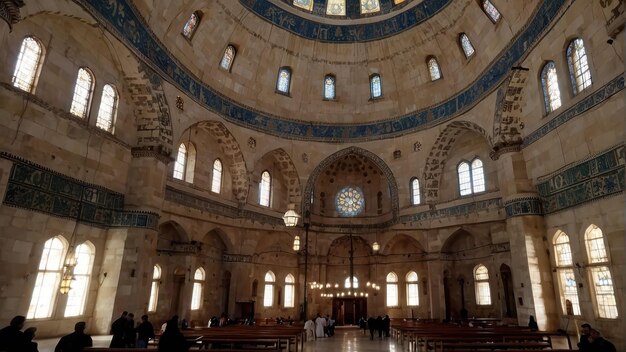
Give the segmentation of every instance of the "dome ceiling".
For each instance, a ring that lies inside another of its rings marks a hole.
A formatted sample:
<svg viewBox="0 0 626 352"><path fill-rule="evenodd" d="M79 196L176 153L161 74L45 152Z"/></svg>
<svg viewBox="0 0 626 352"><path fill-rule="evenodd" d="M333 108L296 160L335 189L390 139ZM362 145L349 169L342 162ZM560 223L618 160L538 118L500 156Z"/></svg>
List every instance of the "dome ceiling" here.
<svg viewBox="0 0 626 352"><path fill-rule="evenodd" d="M375 24L416 11L422 6L440 5L441 11L421 12L424 22L412 30L405 30L384 40L336 44L310 40L292 34L294 30L313 31L294 17L305 18L313 23L339 25L343 21L323 18L313 22L314 16L293 8L291 3L276 1L203 2L197 1L181 5L173 3L157 4L148 0L119 0L113 3L73 0L79 3L161 77L199 104L230 122L246 128L285 138L326 142L351 142L390 138L435 126L466 112L494 90L509 74L511 67L518 66L562 10L565 0L544 1L512 5L502 11L505 22L498 26L488 20L475 0L456 2L440 0L411 1L398 10L372 17L367 23ZM286 62L293 68L300 87L322 80L324 73L340 72L336 78L345 90L339 103L326 103L312 90L295 90L285 99L275 92L276 70ZM444 68L443 84L432 85L428 79L420 80L427 52L422 47L448 55L440 57ZM247 64L242 72L246 76L220 72L216 66L221 54L219 48L240 40L235 65ZM180 36L180 29L192 11L204 8L209 5L203 25L190 43ZM465 59L458 51L457 33L472 29L478 51L473 60ZM380 71L387 96L376 104L369 101L367 76ZM257 4L276 7L281 4L281 12L265 11L262 16L249 9ZM289 24L291 31L263 18L268 13L275 13L281 24ZM483 23L472 28L478 17ZM366 56L365 61L358 61L361 54ZM467 10L475 17L466 18Z"/></svg>

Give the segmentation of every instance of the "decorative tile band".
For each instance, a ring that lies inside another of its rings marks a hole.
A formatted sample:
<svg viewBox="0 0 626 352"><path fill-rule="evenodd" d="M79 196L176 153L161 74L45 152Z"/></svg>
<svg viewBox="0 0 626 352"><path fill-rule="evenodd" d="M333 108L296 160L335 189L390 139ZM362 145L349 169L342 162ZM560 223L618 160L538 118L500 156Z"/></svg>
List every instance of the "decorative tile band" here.
<svg viewBox="0 0 626 352"><path fill-rule="evenodd" d="M0 153L0 157L13 161L13 165L11 170L3 203L5 205L44 213L59 217L75 219L80 222L103 228L120 227L146 228L156 230L159 217L156 213L128 211L123 210L123 195L101 187L92 185L63 175L6 153Z"/></svg>
<svg viewBox="0 0 626 352"><path fill-rule="evenodd" d="M224 254L222 258L224 262L235 262L248 263L252 263L252 256L248 255L225 254Z"/></svg>
<svg viewBox="0 0 626 352"><path fill-rule="evenodd" d="M497 209L501 208L502 198L493 198L485 200L462 204L457 205L432 211L427 211L409 215L404 215L399 218L398 222L421 221L441 218L448 217L452 217L464 215L492 209Z"/></svg>
<svg viewBox="0 0 626 352"><path fill-rule="evenodd" d="M390 18L372 23L345 25L340 25L316 22L299 16L278 6L267 0L238 0L243 6L261 18L285 30L304 38L321 42L344 43L364 42L378 40L398 34L419 25L427 20L450 4L452 0L424 0L418 5Z"/></svg>
<svg viewBox="0 0 626 352"><path fill-rule="evenodd" d="M350 142L390 138L434 126L461 114L476 104L500 84L508 75L511 67L517 66L543 35L553 20L557 18L566 0L547 0L540 3L526 26L471 85L451 98L434 106L390 119L361 124L346 124L312 123L308 121L290 119L261 112L225 97L204 83L179 62L151 30L132 3L127 0L120 0L113 2L103 1L73 0L82 6L147 64L165 78L200 104L231 122L254 130L285 138L327 142Z"/></svg>
<svg viewBox="0 0 626 352"><path fill-rule="evenodd" d="M540 197L525 197L511 200L506 202L504 206L505 207L506 217L509 218L519 216L523 216L536 215L543 216L543 209Z"/></svg>
<svg viewBox="0 0 626 352"><path fill-rule="evenodd" d="M538 194L542 199L545 213L551 213L566 209L574 206L624 192L626 184L625 177L626 155L626 146L620 145L593 158L553 175L545 181L537 185Z"/></svg>
<svg viewBox="0 0 626 352"><path fill-rule="evenodd" d="M523 147L526 147L543 137L575 117L586 112L587 111L609 99L610 97L624 89L625 82L624 73L622 73L610 81L606 84L595 91L560 114L553 118L538 129L532 132L525 137L523 143Z"/></svg>

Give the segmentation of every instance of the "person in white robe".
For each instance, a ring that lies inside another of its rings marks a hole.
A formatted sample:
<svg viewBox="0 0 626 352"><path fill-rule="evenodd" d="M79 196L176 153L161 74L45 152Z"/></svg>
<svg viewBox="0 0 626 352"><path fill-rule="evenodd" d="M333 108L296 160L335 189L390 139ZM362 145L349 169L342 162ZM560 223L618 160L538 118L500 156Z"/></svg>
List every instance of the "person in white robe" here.
<svg viewBox="0 0 626 352"><path fill-rule="evenodd" d="M326 319L322 317L318 314L316 320L315 319L316 331L316 336L317 338L324 337L324 328L326 325Z"/></svg>
<svg viewBox="0 0 626 352"><path fill-rule="evenodd" d="M304 329L306 332L306 339L307 341L316 339L315 338L315 324L312 319L310 319L305 322Z"/></svg>

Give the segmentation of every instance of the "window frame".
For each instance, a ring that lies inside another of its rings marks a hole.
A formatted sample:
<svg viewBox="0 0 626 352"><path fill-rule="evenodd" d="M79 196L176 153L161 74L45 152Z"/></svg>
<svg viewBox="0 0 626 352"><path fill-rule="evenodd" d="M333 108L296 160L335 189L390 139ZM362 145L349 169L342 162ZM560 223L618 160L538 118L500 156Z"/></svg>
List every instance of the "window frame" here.
<svg viewBox="0 0 626 352"><path fill-rule="evenodd" d="M223 53L222 57L219 63L219 68L227 72L231 72L237 53L237 49L234 45L229 43L224 50ZM232 58L229 63L228 67L224 67L223 64L224 60L226 59L226 55L230 48L231 51L232 49Z"/></svg>
<svg viewBox="0 0 626 352"><path fill-rule="evenodd" d="M562 107L562 100L559 80L555 62L551 60L545 62L540 71L539 80L543 98L544 102L544 110L546 115L548 115ZM554 69L556 91L554 92L558 92L558 99L553 99L550 90L551 85L549 82L549 70L553 67ZM553 108L552 105L552 101L558 101L558 106Z"/></svg>
<svg viewBox="0 0 626 352"><path fill-rule="evenodd" d="M415 176L410 179L409 187L410 187L410 197L411 204L412 206L416 206L421 204L421 194L419 178ZM417 187L413 187L415 182L417 182ZM417 192L417 196L416 198L416 194Z"/></svg>
<svg viewBox="0 0 626 352"><path fill-rule="evenodd" d="M491 291L489 279L490 278L489 273L489 269L481 263L474 267L473 274L475 290L476 306L492 306L493 302L491 295ZM479 280L477 270L484 268L486 272L487 278ZM484 296L480 294L482 286L487 288L486 292L488 292L488 296ZM487 298L488 302L482 300L482 298Z"/></svg>
<svg viewBox="0 0 626 352"><path fill-rule="evenodd" d="M15 66L11 81L13 87L20 90L34 95L35 93L41 73L46 52L44 45L38 38L30 34L22 39L18 53L18 55L15 60ZM28 89L24 89L21 78L19 78L20 82L18 84L18 73L20 73L20 69L25 69L21 66L24 64L24 58L26 47L26 40L30 40L34 42L39 50L37 59L35 65L32 69L30 78L30 82L25 82L29 85Z"/></svg>
<svg viewBox="0 0 626 352"><path fill-rule="evenodd" d="M96 127L102 130L111 134L114 134L119 104L120 96L116 86L110 83L108 83L103 86L100 97L100 104L98 109L98 113L96 119ZM108 86L111 90L112 94L112 101L110 105L110 111L103 110L104 105L107 100L105 100L105 91ZM108 118L110 119L109 125L106 129L102 120L105 119L104 114L109 114Z"/></svg>
<svg viewBox="0 0 626 352"><path fill-rule="evenodd" d="M272 186L273 180L270 172L266 168L261 174L261 179L259 183L259 198L258 200L260 205L264 207L271 208L272 200ZM267 194L267 204L263 203L264 197L264 190ZM264 175L267 174L269 181L265 182ZM264 184L267 184L266 191L264 187Z"/></svg>
<svg viewBox="0 0 626 352"><path fill-rule="evenodd" d="M158 297L160 286L159 288L161 282L162 270L159 264L155 264L153 267L153 274L151 282L151 287L148 306L148 312L153 313L157 311L158 305Z"/></svg>
<svg viewBox="0 0 626 352"><path fill-rule="evenodd" d="M69 112L74 116L81 119L87 119L90 115L92 102L96 84L95 80L95 76L91 70L88 67L84 66L83 67L79 67L76 80L75 82L74 91L71 102ZM76 114L72 111L74 107L74 103L76 102L76 97L78 90L79 86L78 85L81 71L85 71L89 76L91 80L88 90L86 99L84 102L84 110L82 116Z"/></svg>
<svg viewBox="0 0 626 352"><path fill-rule="evenodd" d="M324 76L323 87L323 100L328 101L335 101L337 96L336 91L337 87L336 82L336 76L333 74L327 74ZM326 86L327 88L326 81L329 79L333 80L332 81L332 97L328 97L326 94Z"/></svg>
<svg viewBox="0 0 626 352"><path fill-rule="evenodd" d="M458 36L458 42L461 49L466 59L466 60L470 60L472 58L476 55L476 49L472 43L469 37L465 32L461 32ZM466 43L469 47L466 48L466 45L463 44ZM471 49L472 53L467 53Z"/></svg>
<svg viewBox="0 0 626 352"><path fill-rule="evenodd" d="M594 224L592 224L586 228L583 238L586 254L590 291L594 305L594 310L596 317L600 319L615 320L620 318L619 307L615 293L614 277L611 271L611 259L604 233L600 227ZM611 291L600 292L603 285L596 280L596 273L604 270L605 274L604 279L610 287ZM593 257L593 253L599 250L598 242L602 244L603 257L598 259ZM595 230L599 231L600 235L592 238L588 238ZM614 316L607 316L607 310L610 309ZM613 301L606 304L607 298ZM608 308L609 305L615 307L612 309ZM594 248L590 247L591 243Z"/></svg>
<svg viewBox="0 0 626 352"><path fill-rule="evenodd" d="M419 276L416 271L412 270L407 273L405 277L406 287L406 296L407 306L411 307L415 307L419 306ZM415 290L415 294L414 299L415 297L416 302L411 302L412 295L411 292L412 288ZM410 277L413 274L415 274L415 280L411 280Z"/></svg>
<svg viewBox="0 0 626 352"><path fill-rule="evenodd" d="M223 164L220 158L216 158L213 163L213 165L211 177L211 191L212 193L221 194L223 179ZM216 174L217 176L216 168L216 164L218 164L219 162L219 175L216 182Z"/></svg>
<svg viewBox="0 0 626 352"><path fill-rule="evenodd" d="M72 291L76 292L76 287L72 285L66 299L65 308L63 315L64 318L84 316L89 294L93 268L96 252L96 247L89 241L87 241L75 247L75 251L76 265L73 269L73 284L79 281L79 278L83 278L84 284L80 297L75 297L75 299L79 300L78 307L78 311L76 314L68 315L68 309L70 306L70 301L75 294L72 294ZM85 273L77 273L77 269L81 263L80 248L86 248L88 253L82 253L88 255Z"/></svg>
<svg viewBox="0 0 626 352"><path fill-rule="evenodd" d="M580 305L580 298L578 294L578 287L574 273L573 258L573 254L571 250L570 239L568 235L559 229L553 237L552 242L557 279L563 315L567 315L567 301L571 302L573 315L578 316L582 315ZM571 285L571 280L573 280L574 286ZM568 258L563 255L566 254Z"/></svg>
<svg viewBox="0 0 626 352"><path fill-rule="evenodd" d="M285 286L283 304L284 308L294 308L295 306L295 280L294 276L290 273L285 277Z"/></svg>
<svg viewBox="0 0 626 352"><path fill-rule="evenodd" d="M270 270L265 273L264 280L264 288L263 303L263 307L268 308L274 306L274 299L275 289L276 277L274 273Z"/></svg>
<svg viewBox="0 0 626 352"><path fill-rule="evenodd" d="M275 89L275 93L283 95L290 97L290 94L292 86L292 82L293 72L291 68L287 66L281 66L278 71ZM280 89L281 81L281 74L282 72L286 72L288 74L288 78L286 78L287 83L286 84L286 91L284 91Z"/></svg>
<svg viewBox="0 0 626 352"><path fill-rule="evenodd" d="M426 64L431 82L434 82L443 79L443 75L442 73L441 66L435 56L428 56L426 59ZM435 78L433 77L431 69L431 61L432 63L433 61L436 66L438 74L439 77Z"/></svg>
<svg viewBox="0 0 626 352"><path fill-rule="evenodd" d="M31 297L28 310L26 316L28 320L43 320L52 318L55 313L59 289L63 274L64 264L67 254L68 248L68 244L66 240L63 236L53 236L45 241L41 250L41 255L35 278L35 282L31 292ZM50 294L48 312L44 315L37 316L38 303L40 299L47 297L42 297L42 292L45 296L45 288L42 283L38 291L37 283L41 277L41 281L45 280L47 274L55 275L55 283L53 289L47 292ZM52 246L55 240L58 240L61 245L60 253L58 257L58 264L55 269L48 269L48 263L50 259L51 252L54 248ZM47 255L46 252L46 245L50 242L50 247ZM46 256L45 262L42 262L45 254ZM36 298L35 293L39 293ZM31 316L31 309L35 309L33 310ZM31 308L34 304L35 308ZM43 269L40 268L44 265Z"/></svg>
<svg viewBox="0 0 626 352"><path fill-rule="evenodd" d="M502 14L494 4L489 0L477 0L481 3L479 5L485 14L493 24L495 24L499 23L502 18ZM498 14L498 18L496 19L492 18L491 14L488 11L486 7L486 3L489 3L495 10Z"/></svg>
<svg viewBox="0 0 626 352"><path fill-rule="evenodd" d="M458 162L456 167L459 193L461 197L471 196L477 194L487 192L487 179L485 171L485 164L479 156L476 156L470 161L463 159ZM481 162L482 166L482 171L483 185L484 189L481 191L476 191L474 190L476 186L474 178L475 177L473 165L477 160ZM461 179L459 169L462 164L467 164L468 168L469 178L469 188L470 192L466 194L462 194L462 190Z"/></svg>
<svg viewBox="0 0 626 352"><path fill-rule="evenodd" d="M198 267L194 272L192 294L190 308L191 311L196 311L202 309L203 304L204 284L206 280L206 271L202 267ZM200 273L202 277L198 278L198 273Z"/></svg>
<svg viewBox="0 0 626 352"><path fill-rule="evenodd" d="M391 307L399 307L399 280L397 274L392 271L387 274L385 281L386 283L386 288L385 303L386 307L390 308Z"/></svg>
<svg viewBox="0 0 626 352"><path fill-rule="evenodd" d="M204 14L203 12L199 10L195 10L188 16L186 21L184 23L182 28L180 32L183 37L190 43L195 35L201 22ZM197 22L194 28L192 29L190 34L188 35L185 34L185 28L194 15L197 17Z"/></svg>
<svg viewBox="0 0 626 352"><path fill-rule="evenodd" d="M369 76L370 97L369 101L373 101L378 100L383 98L382 79L381 75L378 73L374 73ZM380 92L379 95L374 95L374 79L378 77L378 88Z"/></svg>
<svg viewBox="0 0 626 352"><path fill-rule="evenodd" d="M572 89L573 96L576 96L593 85L593 77L591 73L591 66L589 63L589 56L587 53L587 48L582 37L575 37L568 42L565 53ZM582 43L581 48L582 46L583 55L578 55L579 49L576 48L576 43L578 40ZM580 62L584 59L587 67L587 70L583 72ZM581 84L579 87L578 82L577 70L581 71L580 75ZM586 73L588 76L588 80L584 78ZM574 56L578 56L578 59L574 60ZM589 82L587 86L584 85L587 81Z"/></svg>

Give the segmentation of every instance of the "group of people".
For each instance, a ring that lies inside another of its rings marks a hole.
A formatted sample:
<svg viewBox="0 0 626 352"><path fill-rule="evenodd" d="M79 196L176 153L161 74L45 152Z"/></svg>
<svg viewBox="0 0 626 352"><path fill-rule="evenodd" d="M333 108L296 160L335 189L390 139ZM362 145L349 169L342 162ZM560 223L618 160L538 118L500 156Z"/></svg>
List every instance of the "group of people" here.
<svg viewBox="0 0 626 352"><path fill-rule="evenodd" d="M367 320L363 317L360 318L359 323L359 328L362 329L364 334L368 328L370 332L370 340L374 340L375 333L377 330L379 339L382 339L382 337L390 337L390 319L388 315L386 315L383 317L379 315L376 319L372 316L367 319Z"/></svg>
<svg viewBox="0 0 626 352"><path fill-rule="evenodd" d="M0 330L0 351L13 352L38 352L38 344L33 341L37 329L32 326L21 332L25 325L26 318L23 316L16 316L10 321L10 325ZM59 341L55 348L54 352L82 352L84 348L94 346L90 336L84 333L86 326L86 322L79 322L75 324L73 333L63 336Z"/></svg>
<svg viewBox="0 0 626 352"><path fill-rule="evenodd" d="M147 314L141 317L141 322L136 325L135 327L134 314L124 311L121 316L112 323L110 332L113 336L109 347L124 348L143 348L147 347L149 340L154 339L155 337L153 325L149 322Z"/></svg>
<svg viewBox="0 0 626 352"><path fill-rule="evenodd" d="M330 315L326 315L326 317L323 317L318 313L315 319L310 319L305 322L304 329L307 334L307 340L311 340L316 338L329 337L333 336L335 332L336 321L334 317L331 318Z"/></svg>
<svg viewBox="0 0 626 352"><path fill-rule="evenodd" d="M579 350L585 352L616 352L615 346L609 341L603 338L598 330L592 328L590 324L585 323L581 325L581 333L580 340L578 344Z"/></svg>

